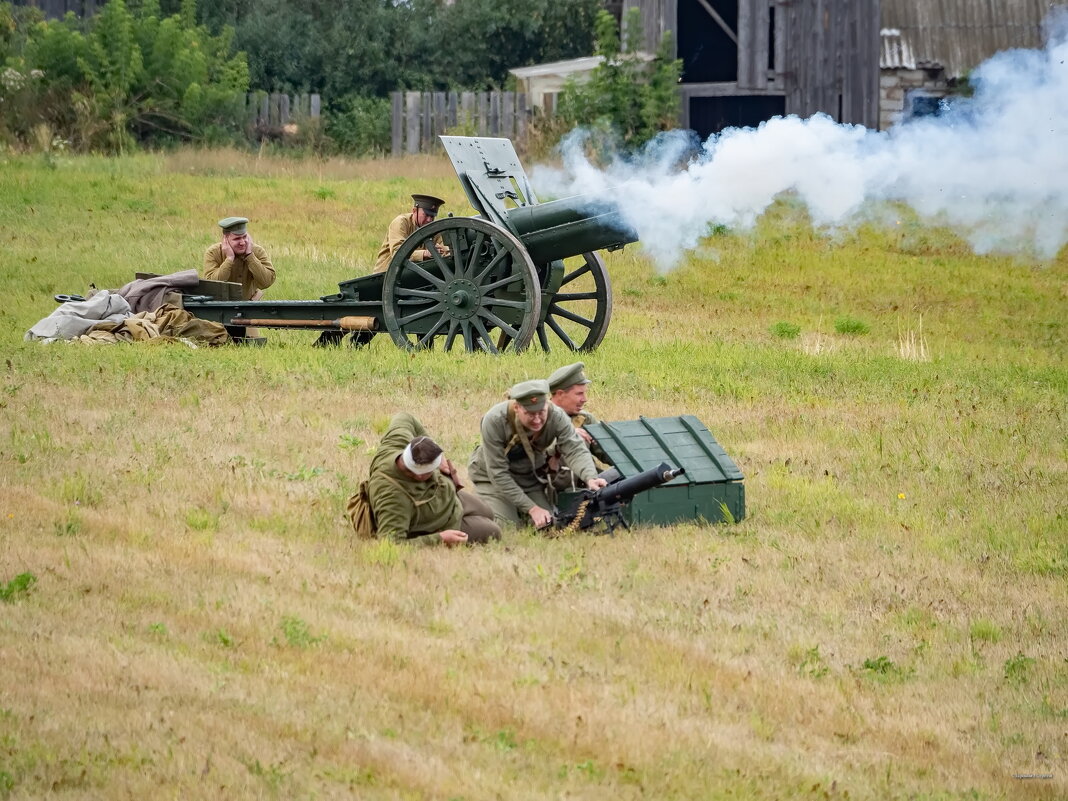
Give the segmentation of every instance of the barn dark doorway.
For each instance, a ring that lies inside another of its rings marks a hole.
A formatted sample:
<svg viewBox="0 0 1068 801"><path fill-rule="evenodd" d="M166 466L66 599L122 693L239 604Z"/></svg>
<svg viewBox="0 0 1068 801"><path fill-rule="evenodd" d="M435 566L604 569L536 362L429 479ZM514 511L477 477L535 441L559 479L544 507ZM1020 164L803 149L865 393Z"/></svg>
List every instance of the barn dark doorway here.
<svg viewBox="0 0 1068 801"><path fill-rule="evenodd" d="M785 98L781 96L751 96L694 97L690 99L690 126L703 140L713 133L717 133L728 127L754 127L774 116L785 114Z"/></svg>
<svg viewBox="0 0 1068 801"><path fill-rule="evenodd" d="M737 31L738 13L738 0L679 0L677 7L677 54L683 61L683 83L729 82L738 80L738 49L736 43L704 6L709 5L732 31Z"/></svg>

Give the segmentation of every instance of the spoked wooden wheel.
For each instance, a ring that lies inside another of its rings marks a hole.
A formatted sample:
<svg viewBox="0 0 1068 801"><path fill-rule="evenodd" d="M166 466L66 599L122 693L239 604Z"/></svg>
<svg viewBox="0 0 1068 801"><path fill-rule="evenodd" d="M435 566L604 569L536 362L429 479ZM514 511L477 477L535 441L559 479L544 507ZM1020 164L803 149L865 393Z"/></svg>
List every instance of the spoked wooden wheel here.
<svg viewBox="0 0 1068 801"><path fill-rule="evenodd" d="M541 316L541 289L535 269L522 243L513 234L490 222L476 218L446 218L423 226L406 239L391 261L383 281L382 297L384 325L397 345L410 349L431 348L439 338L444 350L450 350L459 341L467 351L483 350L494 354L508 347L519 351L530 344ZM412 261L412 254L426 248L433 257L423 261ZM436 250L433 240L438 235L447 249L446 256Z"/></svg>
<svg viewBox="0 0 1068 801"><path fill-rule="evenodd" d="M566 349L588 351L599 346L605 335L611 318L613 300L610 280L603 259L594 251L564 261L564 270L561 284L554 294L547 291L542 303L548 305L544 310L544 319L537 328L538 341L544 350L551 351L553 345L562 344Z"/></svg>

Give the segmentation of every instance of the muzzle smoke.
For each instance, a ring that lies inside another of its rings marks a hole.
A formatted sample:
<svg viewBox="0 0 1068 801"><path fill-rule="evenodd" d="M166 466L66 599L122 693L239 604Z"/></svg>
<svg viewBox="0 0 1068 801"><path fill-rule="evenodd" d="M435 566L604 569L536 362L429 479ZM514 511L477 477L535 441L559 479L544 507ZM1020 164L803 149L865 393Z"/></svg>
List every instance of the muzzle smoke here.
<svg viewBox="0 0 1068 801"><path fill-rule="evenodd" d="M974 97L957 99L941 116L916 119L882 133L834 121L827 116L774 118L753 129L729 129L707 139L682 171L677 166L694 147L690 132L674 131L658 136L637 158L617 158L603 169L586 159L584 131L573 132L562 144L564 170L536 167L531 178L539 192L559 196L584 194L613 199L660 269L670 269L717 224L742 230L752 225L779 195L792 192L806 204L816 226L845 227L869 218L878 201L904 202L928 222L954 228L978 253L1007 252L1049 259L1068 241L1068 13L1060 13L1047 19L1048 43L1045 49L1000 52L973 71Z"/></svg>

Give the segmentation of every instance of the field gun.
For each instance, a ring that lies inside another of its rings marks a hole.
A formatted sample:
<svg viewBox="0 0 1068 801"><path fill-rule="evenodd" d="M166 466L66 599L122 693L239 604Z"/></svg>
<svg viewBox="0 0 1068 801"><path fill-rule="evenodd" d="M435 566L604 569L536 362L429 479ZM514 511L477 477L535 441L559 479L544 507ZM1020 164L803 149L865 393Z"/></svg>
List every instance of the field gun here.
<svg viewBox="0 0 1068 801"><path fill-rule="evenodd" d="M608 199L582 195L539 203L510 140L501 138L442 136L441 140L477 217L442 217L418 229L404 241L385 271L341 282L337 293L306 301L228 301L186 295L182 305L195 316L239 328L246 326L343 332L388 332L396 345L409 349L462 347L469 351L522 350L535 339L547 352L556 344L570 350L592 350L602 342L612 315L612 290L600 249L615 250L638 239ZM426 250L432 257L422 262L411 259L417 250ZM436 236L447 247L444 256L433 245Z"/></svg>

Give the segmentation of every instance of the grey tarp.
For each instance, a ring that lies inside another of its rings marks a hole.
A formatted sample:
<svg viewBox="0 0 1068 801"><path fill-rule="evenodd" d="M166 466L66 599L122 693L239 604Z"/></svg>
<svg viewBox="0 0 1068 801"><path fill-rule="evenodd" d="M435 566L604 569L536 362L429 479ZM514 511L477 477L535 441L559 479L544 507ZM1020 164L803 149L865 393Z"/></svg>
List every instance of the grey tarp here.
<svg viewBox="0 0 1068 801"><path fill-rule="evenodd" d="M103 289L88 300L67 302L58 307L48 316L41 320L28 330L24 337L26 341L42 340L46 342L71 339L81 335L100 322L120 322L131 314L130 304L121 296Z"/></svg>

